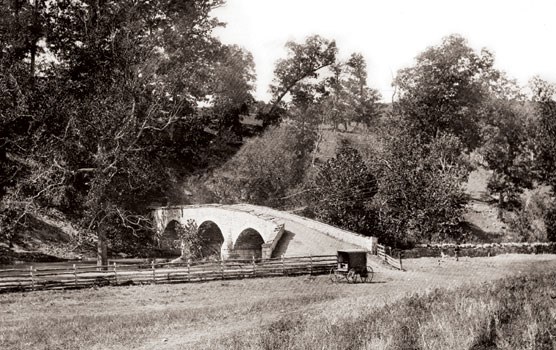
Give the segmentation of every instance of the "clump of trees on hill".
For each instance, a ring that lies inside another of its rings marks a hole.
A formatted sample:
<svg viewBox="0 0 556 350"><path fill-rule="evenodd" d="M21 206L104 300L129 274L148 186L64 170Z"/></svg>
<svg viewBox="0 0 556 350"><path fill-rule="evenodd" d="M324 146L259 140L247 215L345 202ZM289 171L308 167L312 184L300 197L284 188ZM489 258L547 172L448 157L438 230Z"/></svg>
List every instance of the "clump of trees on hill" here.
<svg viewBox="0 0 556 350"><path fill-rule="evenodd" d="M280 195L273 196L271 201L258 201L259 195L252 196L252 202L282 208L305 207L305 213L325 222L362 233L376 235L387 243L405 246L419 242L442 241L463 241L467 239L463 221L464 206L468 200L463 187L471 168L470 153L479 154L483 166L493 170L487 188L497 200L501 218L504 210L513 210L522 226L528 225L520 194L542 183L551 185L553 140L550 136L553 98L552 85L537 79L533 84L536 90L533 99L526 96L518 85L494 67L494 55L487 50L477 52L469 47L464 37L453 35L444 39L440 45L428 48L416 58L414 66L400 70L393 83L397 92L391 109L387 113L380 104L377 93L366 85L365 61L360 55L354 54L344 63L330 57L332 43L323 39L310 38L305 44L288 44L296 49L277 65L277 79L281 83L285 65L291 68L299 57L325 56L327 60L315 58L307 61L323 63L311 65L311 74L289 80L290 101L284 102L284 88L276 100L280 106L282 125L301 125L314 131L316 142L307 144L313 154L311 162L302 162L306 176L282 177L280 170L261 176L267 180L282 178ZM365 121L369 131L378 137L380 146L373 149L365 145L341 143L335 156L327 160L319 160L319 148L324 128L349 130L352 124ZM240 171L262 166L275 157L277 150L264 154L246 150L235 158L236 165L243 161L250 166L234 168ZM547 234L541 240L551 237L551 205L538 205L547 224ZM258 189L248 184L239 188L266 195L265 185ZM271 132L258 139L261 144L274 144ZM292 134L289 142L296 142L300 134ZM531 239L532 235L522 231L522 239ZM295 147L286 152L293 158ZM320 51L313 46L316 41L320 43ZM260 180L261 172L252 172ZM317 69L324 69L325 73L317 74Z"/></svg>
<svg viewBox="0 0 556 350"><path fill-rule="evenodd" d="M341 61L335 42L315 35L301 43L289 42L287 58L277 61L269 104L253 99L254 67L252 55L240 47L221 43L211 32L221 23L210 14L223 0L145 1L82 0L76 2L20 0L0 3L0 219L2 240L11 242L29 215L47 210L61 212L85 233L98 238L100 252L105 251L105 241L148 242L153 230L146 215L151 202L183 202L180 187L188 176L211 170L203 180L210 197L225 203L242 201L279 208L303 207L308 216L361 233L376 235L388 243L406 245L421 241L463 240L462 213L466 200L462 186L469 170L469 153L478 153L493 172L488 187L502 211L521 209L520 193L542 183L554 187L556 180L556 87L539 79L532 80L532 97L522 94L519 86L494 67L494 55L486 50L475 52L459 35L452 35L418 55L413 66L400 70L393 82L397 94L389 109L379 102L379 93L368 85L364 56L356 53ZM321 153L326 132L349 132L355 127L378 138L377 148L343 141L332 156ZM263 133L245 142L241 116L252 113L263 122ZM556 208L550 203L540 206L546 225L546 238L553 239ZM527 219L520 222L527 229Z"/></svg>

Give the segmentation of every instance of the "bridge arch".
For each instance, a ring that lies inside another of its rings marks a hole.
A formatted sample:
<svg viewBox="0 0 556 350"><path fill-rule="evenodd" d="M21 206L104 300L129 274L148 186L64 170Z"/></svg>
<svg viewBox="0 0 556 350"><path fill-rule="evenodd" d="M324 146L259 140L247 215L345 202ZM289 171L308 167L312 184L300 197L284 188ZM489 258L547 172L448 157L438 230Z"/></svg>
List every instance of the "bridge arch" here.
<svg viewBox="0 0 556 350"><path fill-rule="evenodd" d="M178 243L179 239L178 228L181 223L177 220L170 220L165 227L158 240L158 247L164 255L171 256L179 257L181 254L181 249Z"/></svg>
<svg viewBox="0 0 556 350"><path fill-rule="evenodd" d="M240 259L250 259L254 257L256 259L261 259L263 252L263 245L265 242L261 234L256 230L252 228L246 228L240 233L235 242L233 248L233 255Z"/></svg>
<svg viewBox="0 0 556 350"><path fill-rule="evenodd" d="M214 257L220 259L222 255L222 250L225 240L225 238L220 227L215 222L210 220L206 220L198 225L198 233L200 238L201 244L201 256L204 258L209 258Z"/></svg>

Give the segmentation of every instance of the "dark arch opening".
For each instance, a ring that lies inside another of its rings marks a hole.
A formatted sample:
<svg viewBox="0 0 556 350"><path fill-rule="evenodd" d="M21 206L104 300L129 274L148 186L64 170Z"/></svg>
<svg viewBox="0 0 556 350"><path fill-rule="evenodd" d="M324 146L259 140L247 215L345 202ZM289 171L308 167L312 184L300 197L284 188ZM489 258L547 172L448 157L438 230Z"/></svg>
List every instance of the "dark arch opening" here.
<svg viewBox="0 0 556 350"><path fill-rule="evenodd" d="M201 245L201 258L213 258L220 259L222 246L224 242L224 237L220 229L217 224L211 221L204 221L198 228L198 234L200 239Z"/></svg>
<svg viewBox="0 0 556 350"><path fill-rule="evenodd" d="M255 259L262 259L262 246L265 242L259 232L251 228L248 228L241 232L239 236L234 245L233 253L234 257L241 259L251 259L255 256Z"/></svg>
<svg viewBox="0 0 556 350"><path fill-rule="evenodd" d="M179 257L181 254L181 249L179 237L177 229L180 224L177 220L171 220L167 225L163 232L158 241L158 247L162 255L166 257Z"/></svg>

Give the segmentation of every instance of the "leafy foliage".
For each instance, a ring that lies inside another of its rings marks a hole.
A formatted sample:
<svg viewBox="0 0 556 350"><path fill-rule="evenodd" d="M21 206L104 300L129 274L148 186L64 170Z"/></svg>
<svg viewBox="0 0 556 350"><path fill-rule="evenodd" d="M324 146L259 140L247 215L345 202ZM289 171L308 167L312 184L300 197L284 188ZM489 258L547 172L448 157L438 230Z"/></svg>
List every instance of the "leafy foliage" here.
<svg viewBox="0 0 556 350"><path fill-rule="evenodd" d="M213 56L213 60L217 61L214 68L213 85L210 90L213 107L208 112L213 115L211 116L217 130L228 133L235 136L237 140L241 141L242 128L240 122L240 116L248 113L255 101L252 95L254 88L255 73L254 72L255 66L252 54L235 45L224 45L218 53L218 56Z"/></svg>
<svg viewBox="0 0 556 350"><path fill-rule="evenodd" d="M499 209L519 207L519 196L524 190L533 188L534 173L532 171L532 162L531 155L533 146L531 142L533 135L531 135L532 130L528 118L528 112L524 103L519 101L512 101L497 99L492 99L488 105L488 118L483 129L483 137L485 141L479 150L493 173L489 180L487 188L492 193L498 194L499 200Z"/></svg>
<svg viewBox="0 0 556 350"><path fill-rule="evenodd" d="M274 73L275 77L270 89L273 96L270 109L259 115L265 124L271 124L279 122L282 117L280 112L283 108L282 103L285 96L301 82L305 80L318 77L318 71L333 64L336 60L337 50L335 42L323 38L316 35L307 38L303 44L296 43L291 41L286 43L286 47L288 50L288 58L282 59L277 62Z"/></svg>
<svg viewBox="0 0 556 350"><path fill-rule="evenodd" d="M545 219L546 227L546 232L547 240L551 242L556 242L556 206L552 205L546 213Z"/></svg>
<svg viewBox="0 0 556 350"><path fill-rule="evenodd" d="M521 241L536 242L546 242L548 239L547 230L550 225L551 211L554 204L549 192L542 188L536 190L530 191L525 199L520 199L521 203L520 208L512 213L508 221L511 228L517 235Z"/></svg>
<svg viewBox="0 0 556 350"><path fill-rule="evenodd" d="M352 231L368 235L373 234L377 218L371 201L378 190L377 179L364 162L360 153L344 141L338 149L335 157L330 159L318 167L317 173L310 183L310 191L308 197L309 208L318 220Z"/></svg>
<svg viewBox="0 0 556 350"><path fill-rule="evenodd" d="M402 130L387 141L385 152L379 159L381 172L379 179L379 191L377 195L377 204L380 211L381 239L392 244L410 245L416 242L424 242L450 240L460 240L462 231L460 225L465 197L462 186L462 181L468 175L461 158L461 144L456 137L444 133L427 144L407 131Z"/></svg>
<svg viewBox="0 0 556 350"><path fill-rule="evenodd" d="M534 142L534 166L537 171L540 180L551 187L552 195L556 187L556 86L553 85L537 77L532 80L532 84L537 117L536 123ZM553 203L547 210L545 216L545 222L548 241L556 241L556 210Z"/></svg>
<svg viewBox="0 0 556 350"><path fill-rule="evenodd" d="M289 113L292 119L310 120L314 123L327 123L333 125L336 131L339 124L344 124L344 130L348 130L348 126L351 122L362 123L368 126L378 117L381 108L378 102L380 98L379 92L367 86L367 73L365 60L361 54L352 54L349 60L332 64L327 68L326 77L322 79L309 82L301 82L291 89L293 113Z"/></svg>
<svg viewBox="0 0 556 350"><path fill-rule="evenodd" d="M479 126L478 122L482 102L489 91L489 86L498 80L500 73L493 68L494 57L491 52L484 50L479 54L471 49L463 37L456 35L452 35L445 38L441 45L429 48L417 57L415 66L400 70L393 83L398 91L399 99L395 105L398 111L414 130L431 138L437 137L442 133L452 133L460 138L464 146L472 149L478 145Z"/></svg>
<svg viewBox="0 0 556 350"><path fill-rule="evenodd" d="M540 78L536 78L532 81L534 97L533 101L535 102L538 118L535 133L535 161L541 180L556 189L556 86L541 80Z"/></svg>
<svg viewBox="0 0 556 350"><path fill-rule="evenodd" d="M364 57L360 54L354 53L345 64L348 72L348 77L345 84L349 94L351 102L350 105L353 106L353 115L352 120L358 123L362 123L369 127L378 117L380 115L381 109L379 102L380 98L378 91L367 86L367 69Z"/></svg>
<svg viewBox="0 0 556 350"><path fill-rule="evenodd" d="M175 229L179 239L179 244L181 251L181 259L190 259L194 260L201 257L202 240L198 233L199 231L198 226L194 220L188 220L185 225L177 224Z"/></svg>
<svg viewBox="0 0 556 350"><path fill-rule="evenodd" d="M2 108L0 154L8 162L1 164L7 175L1 178L3 207L28 212L41 207L54 207L68 214L86 230L96 231L100 238L116 236L119 230L129 231L135 238L143 237L141 232L151 229L146 213L147 205L154 200L166 200L172 184L177 177L207 165L207 154L211 153L210 141L215 137L204 131L204 124L227 125L251 99L252 61L249 55L236 47L223 45L211 35L212 29L220 23L208 13L223 2L219 0L165 1L129 1L93 0L81 2L37 2L34 8L18 8L2 2L1 9L8 17L2 24L0 82ZM33 31L26 32L30 21L40 26L41 49L49 55L38 56L38 40ZM197 105L210 97L214 98L212 113L200 113ZM14 26L21 28L23 34L36 39L28 41L10 29ZM26 58L37 52L37 64L31 67ZM230 65L236 75L230 73L223 65ZM38 63L46 58L51 57L49 62Z"/></svg>

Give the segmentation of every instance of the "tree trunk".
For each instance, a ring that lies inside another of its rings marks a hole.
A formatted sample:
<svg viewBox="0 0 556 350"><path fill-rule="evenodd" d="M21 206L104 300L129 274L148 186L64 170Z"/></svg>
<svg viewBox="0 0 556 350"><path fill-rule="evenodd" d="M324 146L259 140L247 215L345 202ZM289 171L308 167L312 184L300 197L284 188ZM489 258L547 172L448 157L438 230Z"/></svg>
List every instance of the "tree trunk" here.
<svg viewBox="0 0 556 350"><path fill-rule="evenodd" d="M99 228L98 232L97 245L97 266L101 267L105 270L108 264L107 254L107 250L106 237L102 229Z"/></svg>
<svg viewBox="0 0 556 350"><path fill-rule="evenodd" d="M503 212L504 196L502 192L499 193L498 206L498 214L497 216L499 220L502 220L503 218Z"/></svg>

